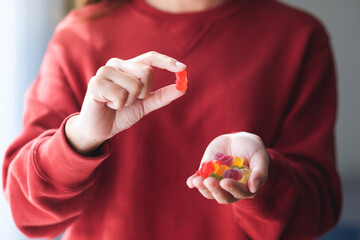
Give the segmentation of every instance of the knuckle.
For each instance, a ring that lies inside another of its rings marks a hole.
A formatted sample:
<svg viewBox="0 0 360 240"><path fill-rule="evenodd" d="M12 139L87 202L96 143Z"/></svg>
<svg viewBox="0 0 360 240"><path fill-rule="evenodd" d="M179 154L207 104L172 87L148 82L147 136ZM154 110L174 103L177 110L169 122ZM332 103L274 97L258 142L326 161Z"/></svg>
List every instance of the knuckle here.
<svg viewBox="0 0 360 240"><path fill-rule="evenodd" d="M253 137L255 141L262 143L262 140L260 136L253 134Z"/></svg>
<svg viewBox="0 0 360 240"><path fill-rule="evenodd" d="M151 56L149 57L154 56L158 54L156 51L150 51L146 53L148 54L147 55Z"/></svg>
<svg viewBox="0 0 360 240"><path fill-rule="evenodd" d="M101 67L97 70L96 75L97 76L103 75L104 70L104 66Z"/></svg>
<svg viewBox="0 0 360 240"><path fill-rule="evenodd" d="M161 92L158 94L154 95L154 101L155 105L161 105L163 101L163 93Z"/></svg>
<svg viewBox="0 0 360 240"><path fill-rule="evenodd" d="M96 76L101 76L105 75L105 74L107 70L106 71L107 66L103 66L99 68L96 73Z"/></svg>
<svg viewBox="0 0 360 240"><path fill-rule="evenodd" d="M175 64L176 60L170 57L168 57L167 61L169 62L167 63L174 64Z"/></svg>
<svg viewBox="0 0 360 240"><path fill-rule="evenodd" d="M250 139L251 137L254 141L258 142L262 142L262 141L261 137L255 134L246 132L245 134L249 136Z"/></svg>
<svg viewBox="0 0 360 240"><path fill-rule="evenodd" d="M121 89L117 95L117 100L118 108L120 108L124 106L127 100L128 95L127 91L126 91L122 89Z"/></svg>
<svg viewBox="0 0 360 240"><path fill-rule="evenodd" d="M143 78L148 78L152 76L153 74L153 68L149 66L144 66L142 70L143 76Z"/></svg>
<svg viewBox="0 0 360 240"><path fill-rule="evenodd" d="M93 76L90 80L88 84L88 88L94 88L100 85L101 85L101 78L98 76Z"/></svg>
<svg viewBox="0 0 360 240"><path fill-rule="evenodd" d="M121 88L118 95L118 99L121 101L126 101L128 94L129 93L125 90Z"/></svg>
<svg viewBox="0 0 360 240"><path fill-rule="evenodd" d="M106 65L116 65L119 61L119 59L117 58L111 58L107 61Z"/></svg>
<svg viewBox="0 0 360 240"><path fill-rule="evenodd" d="M96 74L98 76L104 76L106 75L113 70L113 68L109 66L103 66L99 68Z"/></svg>
<svg viewBox="0 0 360 240"><path fill-rule="evenodd" d="M141 81L137 81L135 84L135 91L138 95L140 93L143 87L143 83Z"/></svg>

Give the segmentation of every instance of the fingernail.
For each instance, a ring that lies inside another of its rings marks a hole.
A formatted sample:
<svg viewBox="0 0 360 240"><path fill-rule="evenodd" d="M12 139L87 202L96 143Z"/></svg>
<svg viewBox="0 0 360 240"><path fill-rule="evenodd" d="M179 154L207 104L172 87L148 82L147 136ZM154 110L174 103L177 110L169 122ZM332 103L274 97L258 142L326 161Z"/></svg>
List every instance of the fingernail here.
<svg viewBox="0 0 360 240"><path fill-rule="evenodd" d="M180 62L176 61L175 64L178 68L179 67L186 68L186 65Z"/></svg>
<svg viewBox="0 0 360 240"><path fill-rule="evenodd" d="M260 181L259 180L255 180L254 185L255 186L251 189L249 190L253 193L256 193L258 190L260 186Z"/></svg>

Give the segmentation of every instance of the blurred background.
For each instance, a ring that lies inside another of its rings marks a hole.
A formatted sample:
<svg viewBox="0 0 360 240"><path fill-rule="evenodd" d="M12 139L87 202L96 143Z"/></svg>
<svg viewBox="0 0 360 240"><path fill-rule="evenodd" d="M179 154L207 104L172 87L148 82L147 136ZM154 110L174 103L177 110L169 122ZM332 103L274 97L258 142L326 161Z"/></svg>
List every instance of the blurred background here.
<svg viewBox="0 0 360 240"><path fill-rule="evenodd" d="M311 13L321 20L327 29L331 38L338 72L339 114L336 128L338 165L343 184L344 204L340 221L334 229L321 239L347 239L351 240L360 239L360 159L359 155L360 143L360 61L360 0L282 0L287 3ZM0 162L2 166L4 152L11 141L20 133L24 93L37 74L48 42L56 25L74 5L72 0L16 0L12 1L0 0L0 71L1 75L0 86ZM7 240L23 240L27 239L18 231L13 222L10 210L1 190L0 197L0 238Z"/></svg>

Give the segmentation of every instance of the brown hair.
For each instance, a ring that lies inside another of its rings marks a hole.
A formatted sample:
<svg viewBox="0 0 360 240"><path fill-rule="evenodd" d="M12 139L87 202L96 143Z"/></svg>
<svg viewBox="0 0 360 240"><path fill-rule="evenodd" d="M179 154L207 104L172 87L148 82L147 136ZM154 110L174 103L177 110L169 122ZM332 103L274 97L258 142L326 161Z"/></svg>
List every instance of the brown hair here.
<svg viewBox="0 0 360 240"><path fill-rule="evenodd" d="M78 5L83 6L90 4L102 2L116 3L120 4L118 3L124 2L124 0L77 0L78 4Z"/></svg>
<svg viewBox="0 0 360 240"><path fill-rule="evenodd" d="M100 2L107 3L98 11L93 13L88 16L85 16L77 20L83 20L94 19L105 15L118 7L124 3L129 1L131 0L75 0L76 2L76 6L81 7L92 4L97 3L102 3Z"/></svg>

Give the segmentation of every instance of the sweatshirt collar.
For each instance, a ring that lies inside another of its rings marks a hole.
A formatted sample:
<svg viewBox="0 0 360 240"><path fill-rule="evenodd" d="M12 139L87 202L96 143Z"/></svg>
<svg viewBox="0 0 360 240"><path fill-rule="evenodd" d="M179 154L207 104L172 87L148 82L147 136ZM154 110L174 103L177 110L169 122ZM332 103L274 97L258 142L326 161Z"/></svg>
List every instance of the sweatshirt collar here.
<svg viewBox="0 0 360 240"><path fill-rule="evenodd" d="M172 20L177 21L175 20L198 21L216 21L227 17L231 15L241 9L246 5L249 0L229 0L217 6L204 11L185 13L171 13L162 11L155 8L150 5L144 0L133 0L133 6L140 12L158 20L168 20L168 21Z"/></svg>

